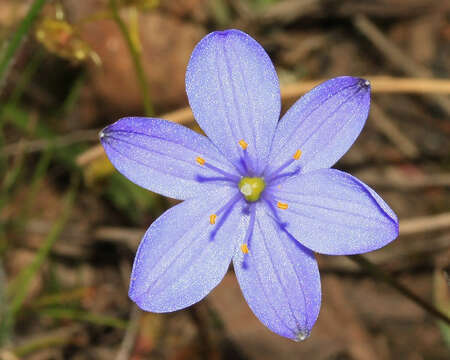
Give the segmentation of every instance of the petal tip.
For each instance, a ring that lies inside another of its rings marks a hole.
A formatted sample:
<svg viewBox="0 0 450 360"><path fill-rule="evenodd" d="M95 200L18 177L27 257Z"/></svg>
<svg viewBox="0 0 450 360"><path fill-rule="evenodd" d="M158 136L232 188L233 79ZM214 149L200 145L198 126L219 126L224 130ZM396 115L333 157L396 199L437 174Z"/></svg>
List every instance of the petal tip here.
<svg viewBox="0 0 450 360"><path fill-rule="evenodd" d="M306 329L302 330L301 330L297 333L295 338L294 341L299 342L306 340L310 335L310 331Z"/></svg>
<svg viewBox="0 0 450 360"><path fill-rule="evenodd" d="M370 91L371 85L370 81L366 79L362 78L358 78L358 85L362 88Z"/></svg>
<svg viewBox="0 0 450 360"><path fill-rule="evenodd" d="M102 141L105 136L105 129L107 128L105 128L101 130L98 134L100 141Z"/></svg>
<svg viewBox="0 0 450 360"><path fill-rule="evenodd" d="M242 34L243 32L239 30L235 29L227 29L225 30L217 31L210 33L213 34L214 34L218 36L226 37L233 34Z"/></svg>

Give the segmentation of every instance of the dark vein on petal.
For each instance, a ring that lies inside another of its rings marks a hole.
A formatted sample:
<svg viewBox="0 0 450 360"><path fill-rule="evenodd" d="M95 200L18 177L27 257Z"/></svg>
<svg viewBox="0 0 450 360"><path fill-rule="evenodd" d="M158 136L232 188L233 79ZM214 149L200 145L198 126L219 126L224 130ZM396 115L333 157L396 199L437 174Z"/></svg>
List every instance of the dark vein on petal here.
<svg viewBox="0 0 450 360"><path fill-rule="evenodd" d="M118 142L122 142L136 148L153 154L157 154L163 157L166 157L175 161L183 162L189 164L194 170L194 166L198 168L198 172L204 171L204 168L199 168L197 164L192 161L187 160L170 155L157 150L148 148L145 146L131 142L121 138L117 138L110 135L109 138L117 141ZM227 181L234 182L240 178L236 175L230 174L216 166L217 169L213 169L209 168L211 170L218 172L227 177ZM116 147L110 143L108 143L109 146L115 149L115 151L130 160L141 164L154 170L156 169L148 164L125 155L124 153L119 151ZM180 178L191 179L193 178L187 178L180 176ZM206 165L205 168L208 168Z"/></svg>
<svg viewBox="0 0 450 360"><path fill-rule="evenodd" d="M247 112L247 123L250 127L253 139L253 147L256 161L257 165L255 171L259 171L259 159L257 155L257 151L256 144L257 139L255 125L256 123L254 117L255 110L255 106L248 90L247 85L245 80L246 78L240 62L237 62L238 71L241 77L242 84L247 102L247 109L249 109L249 112ZM230 50L235 59L239 58L231 45ZM251 107L250 105L251 102Z"/></svg>
<svg viewBox="0 0 450 360"><path fill-rule="evenodd" d="M136 159L132 159L126 155L121 151L118 150L114 145L110 144L109 145L110 149L111 149L117 153L121 156L125 158L143 166L150 169L163 174L173 176L181 179L188 180L196 181L194 178L190 177L183 176L179 174L175 175L173 173L163 172L162 172L160 167L153 167L146 163L138 160Z"/></svg>
<svg viewBox="0 0 450 360"><path fill-rule="evenodd" d="M262 229L260 222L258 220L258 224L262 235L264 248L266 252L267 253L273 269L278 281L287 301L288 306L291 313L291 315L298 329L302 328L299 323L291 304L290 299L280 276L279 272L275 263L267 246L267 240L265 234ZM286 256L283 245L281 244L281 246L282 250ZM295 274L295 269L293 269L293 270ZM304 296L303 294L303 298L304 300Z"/></svg>
<svg viewBox="0 0 450 360"><path fill-rule="evenodd" d="M217 77L217 81L219 85L219 90L222 100L224 110L226 119L225 119L229 129L230 134L232 139L238 139L238 138L234 132L232 125L230 114L228 110L228 107L224 91L224 87L219 71L216 71ZM219 63L218 56L218 51L216 51L215 54L215 61L217 68ZM236 168L241 175L242 173L242 169L239 169L238 165L237 165L234 160L233 163ZM236 153L238 147L236 144L236 151L232 152L239 157L239 154ZM227 66L226 62L225 61L225 66ZM225 52L224 48L222 50Z"/></svg>
<svg viewBox="0 0 450 360"><path fill-rule="evenodd" d="M311 110L304 118L305 120L303 121L298 122L297 126L291 132L287 138L285 138L283 145L279 148L279 153L281 153L284 148L285 148L287 144L289 144L292 137L296 134L297 134L298 128L303 125L304 122L308 118L316 111L322 107L324 103L325 103L338 94L352 87L357 86L357 84L352 84L341 88L330 94L316 106L313 108ZM314 133L315 131L311 132Z"/></svg>
<svg viewBox="0 0 450 360"><path fill-rule="evenodd" d="M112 129L110 133L120 133L131 134L146 137L157 139L168 143L172 145L179 146L183 148L183 149L187 149L191 151L196 154L205 155L197 149L189 147L185 144L181 144L175 141L153 134L148 134L131 130L116 129ZM213 143L206 137L205 137L210 143L211 148L217 151L217 154L213 154L213 157L209 153L207 157L210 159L214 159L217 163L222 163L222 161L227 161L226 157L218 151ZM112 137L108 131L105 135L105 140ZM235 168L231 162L227 164L233 169ZM221 156L220 159L215 156L217 155ZM189 142L188 145L192 145Z"/></svg>
<svg viewBox="0 0 450 360"><path fill-rule="evenodd" d="M172 259L169 264L163 271L160 275L156 276L155 280L149 285L145 291L137 296L139 297L145 294L155 288L162 279L167 272L186 250L189 246L196 247L198 246L196 245L206 238L202 236L197 236L196 241L194 240L195 245L191 242L189 242L182 247ZM203 233L205 228L209 227L212 225L206 222L203 226L193 226L190 230L185 233L176 241L181 242L185 238L196 232ZM216 206L208 208L208 211L202 212L207 219L207 215L211 213ZM160 258L158 262L151 268L154 269L162 262L163 258ZM200 253L203 254L209 246L204 246ZM210 244L209 240L206 244ZM193 258L192 256L189 260Z"/></svg>

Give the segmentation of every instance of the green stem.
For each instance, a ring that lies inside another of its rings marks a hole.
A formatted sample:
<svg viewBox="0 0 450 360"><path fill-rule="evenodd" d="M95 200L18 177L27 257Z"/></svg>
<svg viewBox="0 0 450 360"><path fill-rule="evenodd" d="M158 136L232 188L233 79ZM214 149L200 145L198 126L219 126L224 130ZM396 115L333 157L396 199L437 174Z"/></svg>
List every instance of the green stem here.
<svg viewBox="0 0 450 360"><path fill-rule="evenodd" d="M450 325L450 318L431 304L418 296L387 273L383 271L375 264L370 261L365 257L360 255L355 255L351 256L348 256L349 259L356 263L362 268L367 271L371 274L376 278L382 281L395 289L407 298L414 302L424 310L430 314Z"/></svg>
<svg viewBox="0 0 450 360"><path fill-rule="evenodd" d="M59 319L79 321L86 322L97 325L111 327L119 329L126 329L128 323L124 320L110 316L99 314L87 312L82 310L66 308L53 308L49 309L40 309L40 315L50 317L55 319Z"/></svg>
<svg viewBox="0 0 450 360"><path fill-rule="evenodd" d="M22 21L14 35L0 55L0 87L2 83L3 83L6 71L15 54L21 43L23 39L30 29L34 21L45 4L46 0L35 0L31 6L26 16Z"/></svg>
<svg viewBox="0 0 450 360"><path fill-rule="evenodd" d="M147 116L151 116L154 114L153 107L150 100L150 94L148 84L146 78L145 72L142 65L140 54L133 41L127 27L125 23L122 19L119 13L119 9L116 0L110 0L109 3L113 18L120 30L128 48L133 62L137 78L142 94L145 111Z"/></svg>

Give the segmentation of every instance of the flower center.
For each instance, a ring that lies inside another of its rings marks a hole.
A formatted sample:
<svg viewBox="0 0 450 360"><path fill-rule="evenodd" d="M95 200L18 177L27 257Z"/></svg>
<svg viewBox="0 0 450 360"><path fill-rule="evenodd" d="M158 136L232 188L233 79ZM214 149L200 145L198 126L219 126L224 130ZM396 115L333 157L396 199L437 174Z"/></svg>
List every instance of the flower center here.
<svg viewBox="0 0 450 360"><path fill-rule="evenodd" d="M254 202L260 199L260 197L266 186L265 182L263 178L255 177L243 177L240 181L238 185L240 191L248 202Z"/></svg>

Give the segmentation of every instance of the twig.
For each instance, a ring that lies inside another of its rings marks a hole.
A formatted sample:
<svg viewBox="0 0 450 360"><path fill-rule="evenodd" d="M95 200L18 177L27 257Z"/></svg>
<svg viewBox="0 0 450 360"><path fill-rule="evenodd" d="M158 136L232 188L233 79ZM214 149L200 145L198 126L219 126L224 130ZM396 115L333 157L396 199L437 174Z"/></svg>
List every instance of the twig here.
<svg viewBox="0 0 450 360"><path fill-rule="evenodd" d="M450 318L432 305L418 296L387 273L383 271L376 265L368 260L368 259L361 255L353 255L348 257L349 259L357 263L361 267L370 273L376 278L384 282L418 305L425 311L446 323L450 325Z"/></svg>
<svg viewBox="0 0 450 360"><path fill-rule="evenodd" d="M142 94L143 102L145 110L146 115L150 116L154 114L153 107L150 100L150 93L144 69L141 62L140 52L136 47L125 23L122 19L120 15L117 0L109 0L109 5L112 13L113 19L116 23L120 30L128 48L134 65L137 78Z"/></svg>
<svg viewBox="0 0 450 360"><path fill-rule="evenodd" d="M127 246L134 251L136 250L139 239L145 234L145 229L135 228L111 227L100 227L95 230L93 235L95 239L106 240L112 242L122 243L125 241Z"/></svg>
<svg viewBox="0 0 450 360"><path fill-rule="evenodd" d="M210 332L208 328L208 316L205 302L208 301L204 299L202 303L197 303L192 306L188 308L188 312L192 320L197 328L198 333L198 337L200 344L200 353L202 359L211 359L212 349L213 351L212 341Z"/></svg>
<svg viewBox="0 0 450 360"><path fill-rule="evenodd" d="M181 109L168 113L162 116L164 119L178 123L182 124L186 124L193 121L194 119L191 109L188 107L186 107ZM84 166L97 159L104 155L103 147L100 145L96 145L88 150L77 157L76 161L79 166Z"/></svg>
<svg viewBox="0 0 450 360"><path fill-rule="evenodd" d="M71 145L76 143L88 141L94 141L98 140L98 134L99 130L80 130L48 140L46 139L42 139L27 141L22 141L4 146L2 152L4 156L8 156L15 155L22 152L27 153L33 153L42 151L50 147L55 148L63 147Z"/></svg>
<svg viewBox="0 0 450 360"><path fill-rule="evenodd" d="M370 76L362 76L371 82L371 88L373 93L435 93L450 94L450 80L434 79L406 78L401 78ZM282 99L285 100L297 98L325 80L325 79L320 80L303 81L285 86L281 90ZM191 110L188 106L161 116L161 118L182 124L186 124L195 121ZM91 162L103 156L104 152L101 145L96 145L78 156L76 161L79 166L85 166Z"/></svg>
<svg viewBox="0 0 450 360"><path fill-rule="evenodd" d="M140 323L142 313L137 306L133 304L131 308L130 314L129 321L127 328L118 352L114 360L126 360L130 359L130 356L133 350L134 345L136 341L136 338L138 334Z"/></svg>
<svg viewBox="0 0 450 360"><path fill-rule="evenodd" d="M410 76L419 77L431 77L432 75L431 71L427 68L413 61L411 57L407 56L399 47L392 42L364 15L359 15L355 17L353 22L356 28L370 40L377 49L381 52L398 68ZM443 96L438 95L428 96L428 98L432 101L448 114L450 114L450 100Z"/></svg>
<svg viewBox="0 0 450 360"><path fill-rule="evenodd" d="M421 217L416 217L400 221L400 236L405 236L425 232L440 230L450 228L450 212L436 215ZM145 233L146 229L136 228L112 227L98 227L93 234L94 238L111 242L124 243L129 246L132 251L136 250L138 242Z"/></svg>
<svg viewBox="0 0 450 360"><path fill-rule="evenodd" d="M413 218L408 220L404 220L400 222L400 235L406 235L415 234L419 233L445 229L450 227L450 212L440 214Z"/></svg>
<svg viewBox="0 0 450 360"><path fill-rule="evenodd" d="M427 174L419 177L412 177L399 174L401 173L376 175L366 174L361 173L356 176L369 185L379 188L392 188L403 191L408 190L412 190L429 187L450 187L450 173Z"/></svg>
<svg viewBox="0 0 450 360"><path fill-rule="evenodd" d="M408 158L411 159L417 158L420 152L416 145L405 135L401 131L383 110L377 104L372 101L371 104L371 117L374 121L373 122L377 129L383 133L400 151L404 155Z"/></svg>
<svg viewBox="0 0 450 360"><path fill-rule="evenodd" d="M365 254L367 259L384 268L391 273L410 273L412 269L434 268L434 264L433 259L439 254L445 254L450 248L450 234L445 234L429 237L426 242L422 239L410 239L413 241L396 242L391 246L382 251L377 251ZM344 273L356 274L355 264L346 257L340 256L327 256L325 261L321 265L321 272Z"/></svg>
<svg viewBox="0 0 450 360"><path fill-rule="evenodd" d="M378 76L364 75L360 77L370 80L372 93L399 93L422 94L450 94L450 80L445 79L425 78L400 78L385 76ZM294 99L307 92L327 79L320 79L318 80L311 80L301 81L284 86L281 90L283 100L290 99Z"/></svg>

